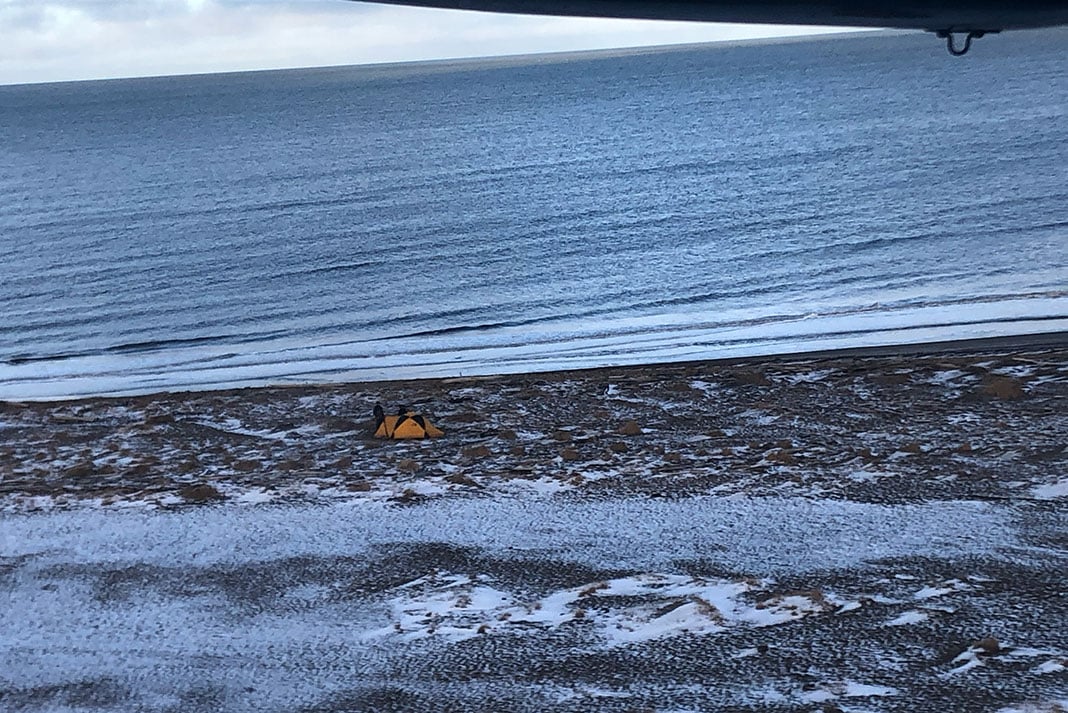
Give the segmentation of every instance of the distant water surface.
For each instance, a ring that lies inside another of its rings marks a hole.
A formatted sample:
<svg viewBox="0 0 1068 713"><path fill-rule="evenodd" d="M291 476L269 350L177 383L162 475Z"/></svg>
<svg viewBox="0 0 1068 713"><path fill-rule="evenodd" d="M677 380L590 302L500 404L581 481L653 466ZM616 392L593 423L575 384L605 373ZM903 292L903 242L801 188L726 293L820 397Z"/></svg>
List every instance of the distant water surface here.
<svg viewBox="0 0 1068 713"><path fill-rule="evenodd" d="M984 39L964 58L953 58L929 34L883 35L749 46L710 46L605 54L0 87L0 398L40 398L245 384L485 373L713 357L1053 331L1068 328L1068 31L1008 33Z"/></svg>

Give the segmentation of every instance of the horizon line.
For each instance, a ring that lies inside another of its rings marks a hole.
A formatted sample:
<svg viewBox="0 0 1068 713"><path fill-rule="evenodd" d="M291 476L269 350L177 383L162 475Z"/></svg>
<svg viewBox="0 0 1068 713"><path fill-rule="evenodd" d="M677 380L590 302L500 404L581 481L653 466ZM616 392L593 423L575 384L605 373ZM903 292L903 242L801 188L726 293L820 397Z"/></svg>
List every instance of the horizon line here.
<svg viewBox="0 0 1068 713"><path fill-rule="evenodd" d="M525 60L563 60L572 58L600 56L626 56L645 52L653 53L702 48L723 48L796 43L857 38L863 36L888 36L914 34L914 31L885 28L864 28L845 27L815 32L752 38L715 40L649 45L630 45L619 47L499 54L477 55L424 59L360 62L348 64L314 65L297 65L284 67L162 74L131 75L60 80L0 83L0 88L129 81L133 80L187 78L256 74L305 70L324 70L350 68L396 68L423 65L456 65L495 62L521 62Z"/></svg>

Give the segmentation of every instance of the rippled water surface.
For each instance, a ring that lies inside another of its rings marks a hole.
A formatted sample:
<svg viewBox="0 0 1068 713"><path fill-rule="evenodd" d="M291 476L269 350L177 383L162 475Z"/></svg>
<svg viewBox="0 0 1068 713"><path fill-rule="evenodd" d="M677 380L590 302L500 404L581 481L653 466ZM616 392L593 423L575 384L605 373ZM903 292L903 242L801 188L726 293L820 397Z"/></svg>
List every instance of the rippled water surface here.
<svg viewBox="0 0 1068 713"><path fill-rule="evenodd" d="M925 35L874 36L755 46L713 46L599 55L0 87L0 399L251 383L526 370L1052 331L1068 328L1068 31L993 36L960 60Z"/></svg>

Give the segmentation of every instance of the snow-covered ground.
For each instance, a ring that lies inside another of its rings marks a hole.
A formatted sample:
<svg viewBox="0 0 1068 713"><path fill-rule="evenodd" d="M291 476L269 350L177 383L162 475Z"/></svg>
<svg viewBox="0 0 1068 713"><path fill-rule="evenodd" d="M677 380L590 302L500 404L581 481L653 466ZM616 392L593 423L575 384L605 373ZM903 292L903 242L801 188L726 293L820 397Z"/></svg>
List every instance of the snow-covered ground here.
<svg viewBox="0 0 1068 713"><path fill-rule="evenodd" d="M696 497L669 501L633 498L595 499L559 495L437 498L403 506L368 500L293 505L228 503L166 511L103 509L7 514L0 521L0 583L6 599L0 627L0 708L15 710L634 710L705 710L728 705L740 710L807 710L834 702L841 710L933 710L946 695L1013 706L1063 699L1068 639L1062 586L1068 553L1047 543L1068 525L1064 509L1035 504L949 502L888 505L795 498Z"/></svg>
<svg viewBox="0 0 1068 713"><path fill-rule="evenodd" d="M492 378L200 393L36 404L0 403L0 710L35 711L672 711L1058 711L1068 697L1067 521L1068 352L1054 348L1029 352L783 360L759 364L694 364ZM417 407L445 429L444 438L415 442L376 442L366 419L376 402Z"/></svg>

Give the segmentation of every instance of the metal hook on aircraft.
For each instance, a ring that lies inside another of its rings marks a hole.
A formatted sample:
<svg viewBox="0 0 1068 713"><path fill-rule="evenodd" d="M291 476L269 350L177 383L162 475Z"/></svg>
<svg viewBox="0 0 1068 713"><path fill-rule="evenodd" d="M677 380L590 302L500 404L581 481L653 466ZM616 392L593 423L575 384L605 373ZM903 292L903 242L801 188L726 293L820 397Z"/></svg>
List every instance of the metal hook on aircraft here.
<svg viewBox="0 0 1068 713"><path fill-rule="evenodd" d="M939 38L946 39L947 48L950 54L954 56L962 56L966 54L971 47L972 40L983 37L989 31L978 30L971 30L966 33L963 46L959 48L955 47L954 32L950 30L941 30L936 33Z"/></svg>

